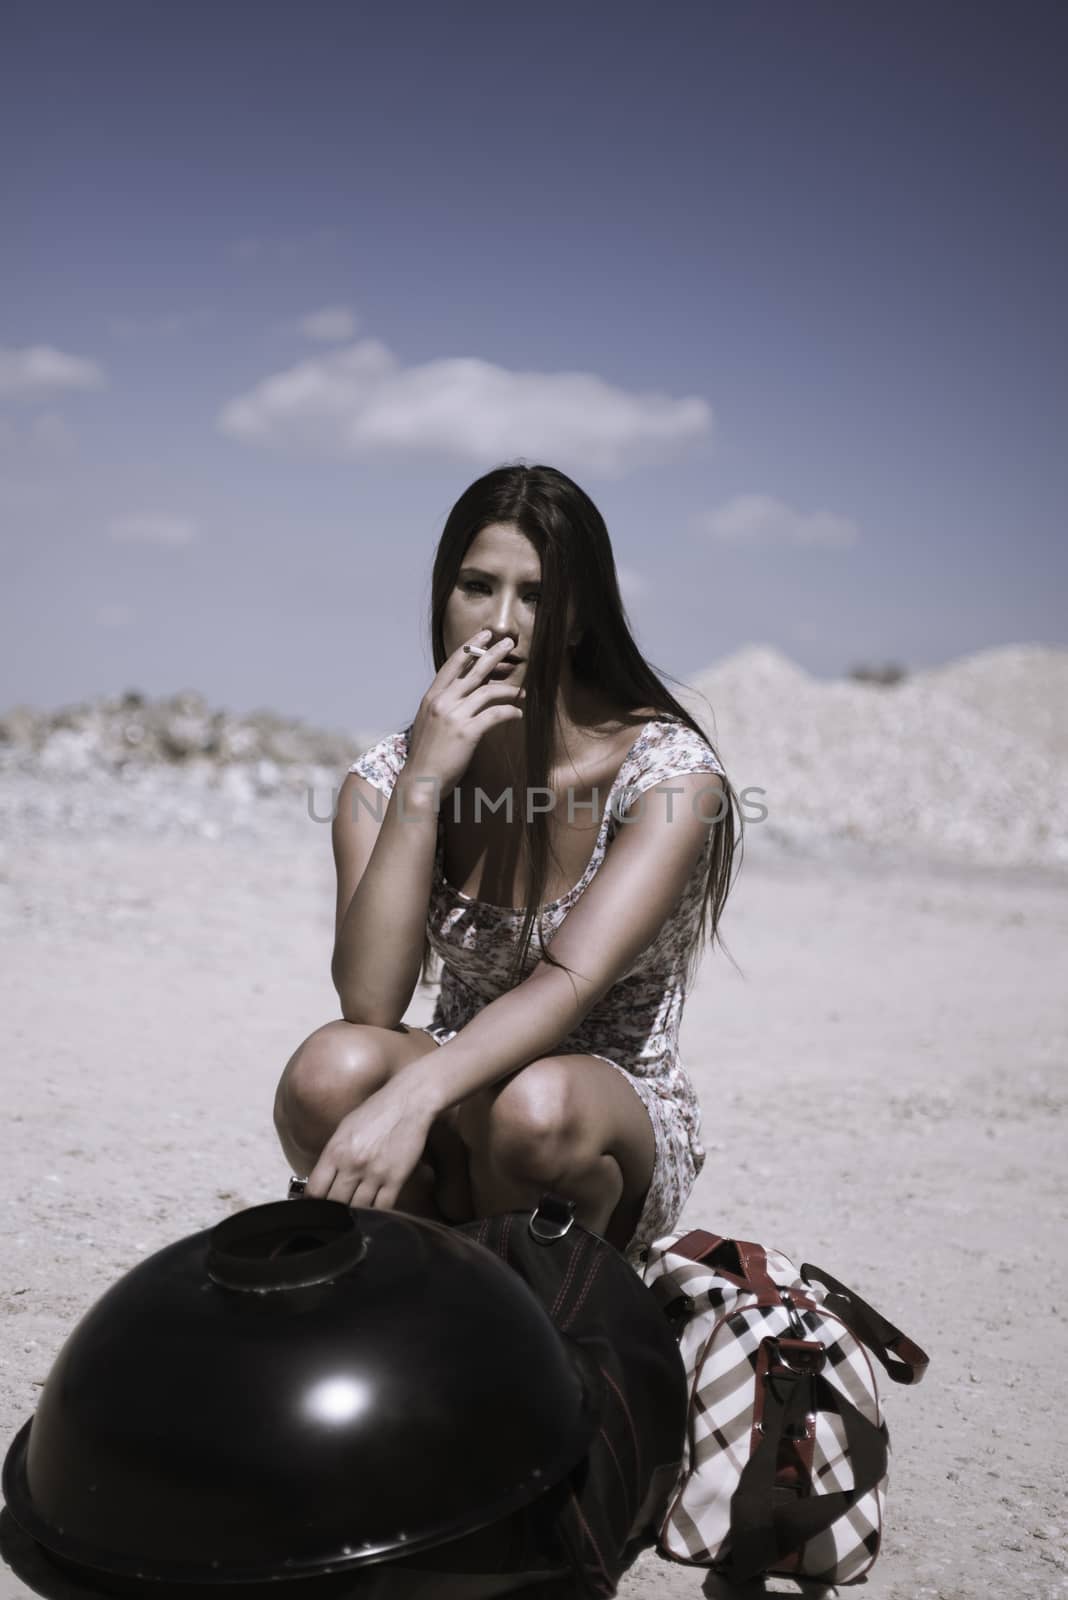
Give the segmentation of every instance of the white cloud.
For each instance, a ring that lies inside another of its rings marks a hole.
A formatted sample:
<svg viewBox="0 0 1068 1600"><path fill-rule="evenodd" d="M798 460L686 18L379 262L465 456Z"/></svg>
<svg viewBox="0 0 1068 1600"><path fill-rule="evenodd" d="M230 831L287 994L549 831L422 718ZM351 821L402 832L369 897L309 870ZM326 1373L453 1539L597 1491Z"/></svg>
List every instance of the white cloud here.
<svg viewBox="0 0 1068 1600"><path fill-rule="evenodd" d="M345 305L323 308L298 320L297 329L309 339L328 343L345 341L354 337L358 321L351 309Z"/></svg>
<svg viewBox="0 0 1068 1600"><path fill-rule="evenodd" d="M198 537L198 527L191 519L167 513L148 512L129 515L111 520L108 529L111 539L175 547L190 543Z"/></svg>
<svg viewBox="0 0 1068 1600"><path fill-rule="evenodd" d="M97 363L67 354L48 345L37 345L19 349L0 348L0 395L34 398L43 392L58 389L99 389L107 386L103 371Z"/></svg>
<svg viewBox="0 0 1068 1600"><path fill-rule="evenodd" d="M845 548L855 545L859 539L859 526L850 519L825 510L803 513L770 495L762 494L737 495L700 519L701 529L720 541L745 546L817 546L829 548Z"/></svg>
<svg viewBox="0 0 1068 1600"><path fill-rule="evenodd" d="M520 455L527 460L564 461L576 468L616 476L635 466L671 459L712 430L714 419L709 403L696 395L678 399L660 393L628 392L586 372L513 372L477 358L446 358L404 368L380 340L366 339L274 374L224 406L216 419L220 430L231 437L270 448L352 459L398 451L412 453L436 452L485 465Z"/></svg>

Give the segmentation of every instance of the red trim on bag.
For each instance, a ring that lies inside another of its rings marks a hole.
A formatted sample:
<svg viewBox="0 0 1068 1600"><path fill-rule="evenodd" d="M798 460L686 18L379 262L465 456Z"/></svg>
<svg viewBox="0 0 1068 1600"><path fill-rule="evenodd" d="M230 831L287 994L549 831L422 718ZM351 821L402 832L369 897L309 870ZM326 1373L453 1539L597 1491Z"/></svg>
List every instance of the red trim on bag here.
<svg viewBox="0 0 1068 1600"><path fill-rule="evenodd" d="M612 1581L605 1566L604 1561L592 1531L583 1514L573 1490L569 1488L569 1498L576 1518L595 1554L601 1575L607 1583L611 1585ZM614 1593L615 1585L610 1588L609 1593Z"/></svg>
<svg viewBox="0 0 1068 1600"><path fill-rule="evenodd" d="M641 1480L641 1455L639 1439L632 1417L623 1395L607 1370L601 1365L600 1370L604 1378L617 1397L629 1427L633 1443L636 1467L636 1475L639 1485Z"/></svg>
<svg viewBox="0 0 1068 1600"><path fill-rule="evenodd" d="M598 1431L616 1467L623 1493L627 1495L627 1481L617 1455L605 1428L601 1426ZM628 1516L633 1521L636 1507L632 1504L628 1509Z"/></svg>
<svg viewBox="0 0 1068 1600"><path fill-rule="evenodd" d="M694 1435L694 1405L702 1371L712 1343L720 1327L741 1308L736 1307L718 1317L706 1339L701 1355L695 1364L694 1375L689 1389L686 1418L686 1457L678 1486L667 1510L664 1514L657 1530L657 1546L659 1550L663 1533L671 1521L694 1469L692 1465L696 1451L696 1441ZM661 1552L669 1559L689 1566L708 1566L709 1562L686 1557L679 1557L665 1547Z"/></svg>
<svg viewBox="0 0 1068 1600"><path fill-rule="evenodd" d="M564 1302L569 1289L580 1258L583 1252L580 1244L573 1249L568 1262L568 1267L555 1300L550 1310L550 1315L554 1322Z"/></svg>
<svg viewBox="0 0 1068 1600"><path fill-rule="evenodd" d="M561 1325L562 1330L568 1327L581 1308L592 1284L598 1274L603 1257L599 1253L596 1247L594 1247L593 1256L584 1282L575 1304L565 1321Z"/></svg>

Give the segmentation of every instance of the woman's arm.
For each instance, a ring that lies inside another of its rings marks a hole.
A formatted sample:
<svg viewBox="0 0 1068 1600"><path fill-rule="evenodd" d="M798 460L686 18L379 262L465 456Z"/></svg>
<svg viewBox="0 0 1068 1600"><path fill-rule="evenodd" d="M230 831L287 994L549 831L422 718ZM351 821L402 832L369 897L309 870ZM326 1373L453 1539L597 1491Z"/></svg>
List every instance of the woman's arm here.
<svg viewBox="0 0 1068 1600"><path fill-rule="evenodd" d="M337 926L331 973L345 1021L395 1028L411 1001L420 972L437 838L438 819L433 787L406 776L402 769L381 816L384 794L353 773L341 787L333 829L334 849L338 878ZM360 794L375 797L366 807L356 797Z"/></svg>
<svg viewBox="0 0 1068 1600"><path fill-rule="evenodd" d="M552 1052L652 942L680 900L721 809L722 784L717 775L705 772L680 775L648 789L640 815L624 819L600 868L551 941L552 954L578 976L541 962L522 983L482 1008L451 1041L402 1069L399 1075L436 1117L475 1091Z"/></svg>

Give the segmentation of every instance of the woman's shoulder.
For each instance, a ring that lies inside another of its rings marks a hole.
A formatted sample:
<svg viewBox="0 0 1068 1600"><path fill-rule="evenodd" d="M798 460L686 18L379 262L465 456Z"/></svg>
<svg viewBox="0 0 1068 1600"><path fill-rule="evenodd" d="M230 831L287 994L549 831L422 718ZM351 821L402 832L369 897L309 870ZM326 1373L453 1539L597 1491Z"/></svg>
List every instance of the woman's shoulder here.
<svg viewBox="0 0 1068 1600"><path fill-rule="evenodd" d="M646 720L631 750L623 777L627 788L635 792L641 792L668 778L696 772L705 772L726 776L725 771L710 741L673 713L655 710Z"/></svg>
<svg viewBox="0 0 1068 1600"><path fill-rule="evenodd" d="M405 729L385 735L369 746L347 769L348 773L356 773L387 794L391 793L394 784L407 759L411 729L410 725Z"/></svg>

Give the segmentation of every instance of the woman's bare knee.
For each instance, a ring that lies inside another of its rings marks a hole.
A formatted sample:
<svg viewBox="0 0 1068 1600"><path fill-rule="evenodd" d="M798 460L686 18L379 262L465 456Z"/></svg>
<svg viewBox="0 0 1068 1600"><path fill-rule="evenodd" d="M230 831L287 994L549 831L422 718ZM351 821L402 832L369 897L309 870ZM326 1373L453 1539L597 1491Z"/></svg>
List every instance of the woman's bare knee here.
<svg viewBox="0 0 1068 1600"><path fill-rule="evenodd" d="M282 1148L294 1171L310 1170L322 1147L341 1119L365 1100L401 1068L418 1057L436 1051L439 1046L425 1030L401 1024L394 1028L336 1020L324 1024L299 1045L284 1068L275 1093L274 1122Z"/></svg>
<svg viewBox="0 0 1068 1600"><path fill-rule="evenodd" d="M390 1068L381 1044L374 1036L387 1030L340 1020L327 1023L312 1033L298 1046L284 1068L276 1090L273 1121L282 1140L307 1152L318 1150L343 1117L375 1092L388 1078Z"/></svg>

